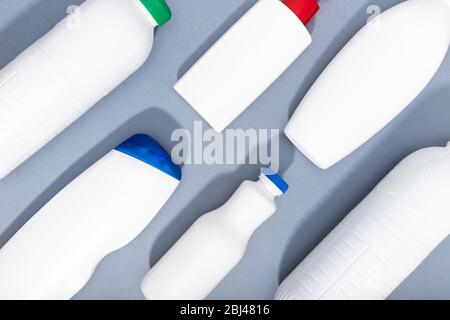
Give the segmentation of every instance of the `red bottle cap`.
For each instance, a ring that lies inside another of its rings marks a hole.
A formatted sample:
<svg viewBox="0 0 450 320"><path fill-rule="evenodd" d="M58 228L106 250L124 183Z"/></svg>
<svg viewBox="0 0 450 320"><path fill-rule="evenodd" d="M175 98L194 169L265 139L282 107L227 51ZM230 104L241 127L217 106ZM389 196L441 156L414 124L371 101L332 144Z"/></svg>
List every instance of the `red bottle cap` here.
<svg viewBox="0 0 450 320"><path fill-rule="evenodd" d="M303 23L305 25L310 21L319 10L320 8L318 2L318 0L283 0L283 2L291 11L297 15L297 16Z"/></svg>

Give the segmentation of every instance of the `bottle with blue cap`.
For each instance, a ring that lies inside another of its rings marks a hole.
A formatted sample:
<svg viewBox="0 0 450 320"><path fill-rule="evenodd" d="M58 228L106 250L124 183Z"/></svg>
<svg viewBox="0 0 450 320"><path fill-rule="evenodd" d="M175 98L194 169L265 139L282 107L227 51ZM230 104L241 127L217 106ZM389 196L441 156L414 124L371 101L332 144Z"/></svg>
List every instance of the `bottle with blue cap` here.
<svg viewBox="0 0 450 320"><path fill-rule="evenodd" d="M176 189L181 178L181 169L171 161L170 155L155 141L147 135L138 135L129 139L95 163L63 189L26 223L7 243L0 251L0 300L66 300L74 296L88 281L99 263L104 257L126 245L136 237L152 220Z"/></svg>
<svg viewBox="0 0 450 320"><path fill-rule="evenodd" d="M146 275L142 283L141 288L146 298L150 300L198 300L205 299L209 294L241 260L245 253L249 240L258 227L276 212L275 198L280 196L288 190L288 186L279 175L269 169L263 169L258 181L244 181L228 202L221 207L204 215L198 220L194 224Z"/></svg>

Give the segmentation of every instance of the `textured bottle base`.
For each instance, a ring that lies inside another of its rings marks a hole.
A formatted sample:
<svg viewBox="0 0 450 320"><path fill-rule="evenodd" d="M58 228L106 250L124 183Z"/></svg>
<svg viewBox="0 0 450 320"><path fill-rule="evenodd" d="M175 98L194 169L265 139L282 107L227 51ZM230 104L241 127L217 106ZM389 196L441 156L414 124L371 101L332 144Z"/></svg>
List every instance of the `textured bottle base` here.
<svg viewBox="0 0 450 320"><path fill-rule="evenodd" d="M288 277L281 285L276 295L276 299L385 299L430 253L450 233L450 222L448 194L450 187L450 148L428 148L415 153L400 163L307 257Z"/></svg>
<svg viewBox="0 0 450 320"><path fill-rule="evenodd" d="M326 238L290 277L288 281L281 286L277 294L277 299L304 299L308 300L325 299L338 299L342 300L351 299L384 299L399 285L405 276L414 270L417 265L422 261L421 257L427 256L429 252L424 249L422 244L395 223L382 210L372 207L373 203L381 203L390 199L382 199L383 195L373 194L348 217L334 230ZM399 268L399 260L405 266L400 274L396 274L395 270ZM384 250L383 246L378 243L381 239L389 249ZM379 199L371 199L375 197Z"/></svg>
<svg viewBox="0 0 450 320"><path fill-rule="evenodd" d="M2 148L0 155L0 178L2 178L32 155L67 127L72 122L85 112L88 108L71 95L65 79L57 76L57 66L37 47L33 47L23 53L4 69L0 71L0 76L3 80L0 84L0 126L2 130L0 137L0 144ZM46 99L41 99L42 95Z"/></svg>

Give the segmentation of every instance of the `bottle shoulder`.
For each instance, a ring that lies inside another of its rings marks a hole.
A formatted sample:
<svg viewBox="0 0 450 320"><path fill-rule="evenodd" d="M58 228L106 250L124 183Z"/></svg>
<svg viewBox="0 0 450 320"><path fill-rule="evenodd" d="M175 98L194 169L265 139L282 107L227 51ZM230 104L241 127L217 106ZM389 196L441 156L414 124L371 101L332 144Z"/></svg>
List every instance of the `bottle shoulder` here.
<svg viewBox="0 0 450 320"><path fill-rule="evenodd" d="M409 190L412 192L415 190L428 190L435 195L438 188L448 190L448 186L450 182L450 147L445 148L437 147L433 147L417 151L406 158L397 165L379 185L376 189L383 191L394 193L402 193L402 190Z"/></svg>

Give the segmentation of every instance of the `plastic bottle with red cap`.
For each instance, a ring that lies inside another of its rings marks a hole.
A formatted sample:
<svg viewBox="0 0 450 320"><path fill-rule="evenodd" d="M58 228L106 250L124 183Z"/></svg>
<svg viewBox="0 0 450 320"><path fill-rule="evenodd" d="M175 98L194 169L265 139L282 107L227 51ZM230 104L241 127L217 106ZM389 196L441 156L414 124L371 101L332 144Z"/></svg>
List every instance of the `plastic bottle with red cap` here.
<svg viewBox="0 0 450 320"><path fill-rule="evenodd" d="M303 52L312 42L311 36L305 26L309 22L319 9L318 0L259 0L235 25L231 27L177 83L174 87L178 92L216 131L221 132L258 98Z"/></svg>

